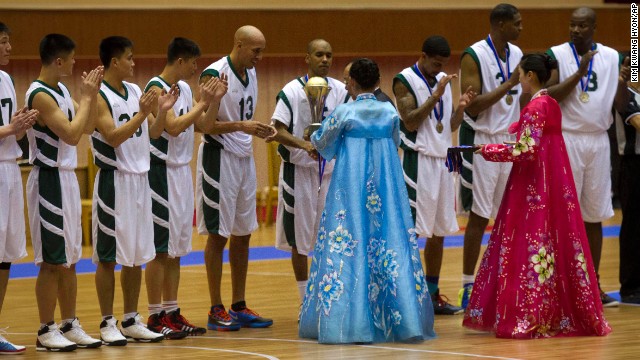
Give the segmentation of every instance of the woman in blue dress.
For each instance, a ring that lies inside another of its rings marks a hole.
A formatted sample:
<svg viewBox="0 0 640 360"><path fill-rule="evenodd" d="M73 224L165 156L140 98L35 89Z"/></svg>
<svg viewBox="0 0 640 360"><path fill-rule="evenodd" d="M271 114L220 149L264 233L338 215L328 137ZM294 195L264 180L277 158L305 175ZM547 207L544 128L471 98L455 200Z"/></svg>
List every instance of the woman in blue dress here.
<svg viewBox="0 0 640 360"><path fill-rule="evenodd" d="M304 338L318 339L320 343L336 343L415 342L435 337L433 326L433 309L424 278L417 241L410 212L409 201L397 149L399 142L399 117L392 104L377 101L373 93L379 82L379 70L375 63L367 58L354 61L349 73L349 85L356 96L356 101L338 106L311 137L311 142L325 159L337 158L321 221L311 267L308 285L300 316L299 335Z"/></svg>

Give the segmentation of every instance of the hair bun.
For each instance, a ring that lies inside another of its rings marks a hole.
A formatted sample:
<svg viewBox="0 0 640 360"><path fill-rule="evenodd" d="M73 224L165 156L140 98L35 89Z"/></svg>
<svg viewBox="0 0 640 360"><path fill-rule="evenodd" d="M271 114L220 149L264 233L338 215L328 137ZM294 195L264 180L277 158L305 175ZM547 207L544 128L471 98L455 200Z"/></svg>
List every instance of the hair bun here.
<svg viewBox="0 0 640 360"><path fill-rule="evenodd" d="M547 54L545 54L545 66L549 71L558 68L558 61Z"/></svg>

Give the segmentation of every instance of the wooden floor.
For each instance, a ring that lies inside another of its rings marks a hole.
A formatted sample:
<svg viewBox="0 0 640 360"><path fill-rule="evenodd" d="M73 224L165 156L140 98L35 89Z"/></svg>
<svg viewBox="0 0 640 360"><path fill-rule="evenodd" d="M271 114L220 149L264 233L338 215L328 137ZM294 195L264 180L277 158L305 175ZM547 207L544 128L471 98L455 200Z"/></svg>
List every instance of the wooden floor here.
<svg viewBox="0 0 640 360"><path fill-rule="evenodd" d="M289 260L252 261L249 268L247 298L249 305L263 315L274 319L273 327L266 329L243 329L238 332L223 333L209 331L205 336L155 344L130 344L123 348L103 348L90 350L78 350L70 354L40 353L35 351L35 341L38 322L34 294L35 278L11 279L0 321L3 327L8 326L5 336L15 343L29 346L23 358L71 359L101 359L126 357L132 359L177 357L175 359L295 359L473 359L634 359L640 355L640 307L624 306L604 310L613 328L613 334L601 338L593 337L532 340L501 340L489 334L469 332L461 327L462 316L438 316L434 325L439 338L415 345L399 344L359 345L320 345L312 341L300 340L297 335L297 315L299 300ZM204 326L209 305L204 265L183 267L179 303L185 316L196 324ZM97 337L100 319L93 274L78 275L78 315L86 331ZM440 291L454 299L460 284L462 248L448 248L445 252ZM605 292L618 290L618 238L605 238L600 281ZM251 246L273 246L274 230L273 226L263 226L253 237ZM229 266L225 264L223 280L223 299L228 302L230 298ZM143 287L140 302L140 312L146 317L146 291ZM116 313L121 319L122 309L121 294L116 292ZM205 238L195 235L194 249L203 250ZM619 223L619 214L611 224ZM87 255L91 248L85 248Z"/></svg>

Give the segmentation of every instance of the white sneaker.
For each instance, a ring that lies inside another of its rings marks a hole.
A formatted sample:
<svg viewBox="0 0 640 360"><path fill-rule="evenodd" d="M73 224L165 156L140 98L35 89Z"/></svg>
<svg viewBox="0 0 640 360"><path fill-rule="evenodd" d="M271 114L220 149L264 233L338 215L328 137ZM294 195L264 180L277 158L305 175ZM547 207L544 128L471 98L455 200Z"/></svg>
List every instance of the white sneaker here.
<svg viewBox="0 0 640 360"><path fill-rule="evenodd" d="M100 336L102 343L108 346L124 346L127 344L127 340L122 334L117 327L117 320L113 316L109 316L109 317L101 322L100 327Z"/></svg>
<svg viewBox="0 0 640 360"><path fill-rule="evenodd" d="M76 343L79 348L97 348L102 345L102 341L91 337L84 331L79 323L78 317L71 322L67 323L63 326L60 329L64 337L70 341Z"/></svg>
<svg viewBox="0 0 640 360"><path fill-rule="evenodd" d="M25 346L23 346L15 345L10 342L0 334L0 355L4 355L23 354L26 350Z"/></svg>
<svg viewBox="0 0 640 360"><path fill-rule="evenodd" d="M164 339L163 335L152 331L148 329L145 324L141 322L141 317L138 313L136 316L127 320L122 322L122 326L121 330L122 334L129 340L134 340L140 342L158 342Z"/></svg>
<svg viewBox="0 0 640 360"><path fill-rule="evenodd" d="M38 331L36 346L36 351L49 351L64 352L76 350L77 345L64 337L56 324L53 321L48 324Z"/></svg>

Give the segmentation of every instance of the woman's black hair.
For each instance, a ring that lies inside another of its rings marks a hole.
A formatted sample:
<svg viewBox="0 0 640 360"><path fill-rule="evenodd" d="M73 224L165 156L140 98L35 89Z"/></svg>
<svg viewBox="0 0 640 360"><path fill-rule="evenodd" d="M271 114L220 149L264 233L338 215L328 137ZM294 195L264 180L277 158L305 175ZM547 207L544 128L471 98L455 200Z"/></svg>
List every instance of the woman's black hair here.
<svg viewBox="0 0 640 360"><path fill-rule="evenodd" d="M527 54L522 57L520 64L520 68L526 73L530 71L534 72L537 76L540 83L544 85L549 79L551 75L551 71L558 68L558 62L553 58L547 54L541 53L534 53L532 54Z"/></svg>
<svg viewBox="0 0 640 360"><path fill-rule="evenodd" d="M366 58L360 58L353 61L352 65L349 72L349 76L354 79L361 88L366 89L370 89L374 88L380 79L380 75L378 66L373 60Z"/></svg>

